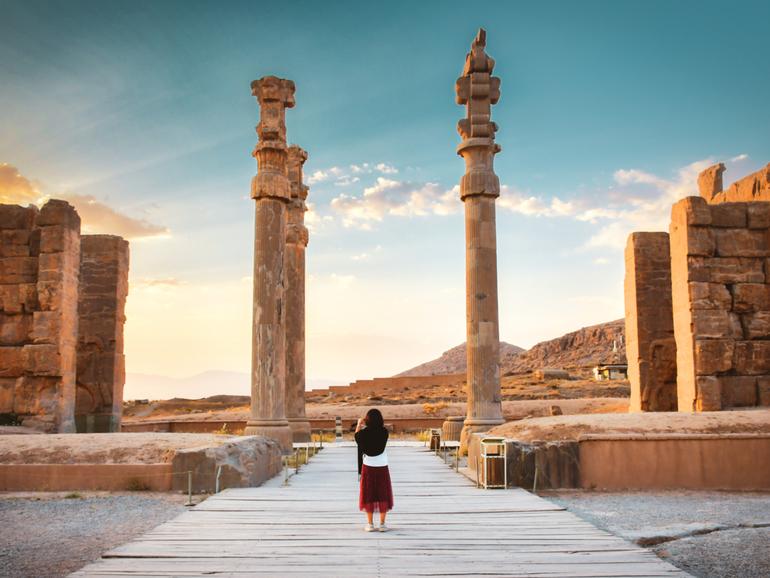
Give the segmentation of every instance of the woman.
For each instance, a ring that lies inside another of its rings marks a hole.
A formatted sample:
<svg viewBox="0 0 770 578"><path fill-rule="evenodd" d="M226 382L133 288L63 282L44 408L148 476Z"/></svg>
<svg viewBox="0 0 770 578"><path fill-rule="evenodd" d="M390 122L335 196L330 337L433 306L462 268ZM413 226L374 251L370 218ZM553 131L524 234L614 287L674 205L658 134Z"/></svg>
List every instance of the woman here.
<svg viewBox="0 0 770 578"><path fill-rule="evenodd" d="M373 524L373 515L375 511L379 511L380 524L379 531L384 532L388 530L385 524L387 512L393 508L394 501L388 466L387 454L385 450L388 438L388 432L384 425L383 417L379 409L370 409L364 418L359 419L356 427L355 438L358 448L358 467L360 482L359 509L366 512L367 524L364 531L371 532L376 530Z"/></svg>

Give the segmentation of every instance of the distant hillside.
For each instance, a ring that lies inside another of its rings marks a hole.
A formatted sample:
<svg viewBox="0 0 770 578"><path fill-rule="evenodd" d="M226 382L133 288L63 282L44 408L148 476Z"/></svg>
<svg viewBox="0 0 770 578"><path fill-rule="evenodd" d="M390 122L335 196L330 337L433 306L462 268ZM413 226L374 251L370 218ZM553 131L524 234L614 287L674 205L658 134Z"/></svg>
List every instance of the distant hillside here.
<svg viewBox="0 0 770 578"><path fill-rule="evenodd" d="M501 375L520 373L546 367L553 368L572 368L589 366L601 363L626 363L624 331L624 319L613 321L583 328L554 339L536 344L529 351L501 341ZM466 347L464 343L447 351L440 358L421 364L396 376L437 375L466 372ZM617 352L612 351L616 345Z"/></svg>
<svg viewBox="0 0 770 578"><path fill-rule="evenodd" d="M466 372L466 344L464 343L445 352L438 358L420 365L398 374L397 377L406 376L441 375L447 374L462 373ZM520 353L524 351L523 348L501 341L500 346L500 356L501 360Z"/></svg>
<svg viewBox="0 0 770 578"><path fill-rule="evenodd" d="M589 366L601 363L626 363L624 319L613 321L583 328L554 339L539 343L522 353L501 357L501 371L503 375L534 370L545 367L554 368L571 368ZM617 352L613 352L613 346L617 346Z"/></svg>

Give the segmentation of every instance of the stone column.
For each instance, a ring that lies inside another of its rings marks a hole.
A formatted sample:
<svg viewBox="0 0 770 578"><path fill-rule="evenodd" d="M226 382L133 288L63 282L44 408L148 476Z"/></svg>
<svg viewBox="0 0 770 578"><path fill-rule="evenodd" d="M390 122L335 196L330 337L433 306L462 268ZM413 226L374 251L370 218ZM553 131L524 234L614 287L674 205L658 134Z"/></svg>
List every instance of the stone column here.
<svg viewBox="0 0 770 578"><path fill-rule="evenodd" d="M311 428L305 412L305 253L309 238L308 231L304 224L305 202L309 188L303 184L302 168L308 153L298 146L294 145L288 148L288 172L291 191L291 201L289 205L285 263L286 283L286 413L294 442L308 442L311 438Z"/></svg>
<svg viewBox="0 0 770 578"><path fill-rule="evenodd" d="M285 337L284 268L287 220L287 206L290 200L290 188L287 171L287 157L285 109L293 107L295 86L292 81L269 76L252 82L252 94L258 99L260 107L260 120L257 130L259 141L253 153L258 162L258 173L252 180L251 195L256 202L255 228L253 325L252 340L252 365L251 416L245 429L246 435L262 435L277 440L286 453L291 450L292 437L285 411L285 386L286 346Z"/></svg>
<svg viewBox="0 0 770 578"><path fill-rule="evenodd" d="M465 207L466 251L467 389L467 415L461 437L461 451L466 452L471 433L487 431L492 427L503 423L500 386L495 207L495 201L499 194L499 181L493 170L494 155L501 150L494 140L497 125L491 121L491 106L498 101L500 94L500 79L491 76L495 61L485 53L486 32L481 28L467 55L463 73L456 83L457 103L466 105L467 116L458 122L458 131L463 139L457 149L458 154L464 158L467 170L460 183L460 195Z"/></svg>

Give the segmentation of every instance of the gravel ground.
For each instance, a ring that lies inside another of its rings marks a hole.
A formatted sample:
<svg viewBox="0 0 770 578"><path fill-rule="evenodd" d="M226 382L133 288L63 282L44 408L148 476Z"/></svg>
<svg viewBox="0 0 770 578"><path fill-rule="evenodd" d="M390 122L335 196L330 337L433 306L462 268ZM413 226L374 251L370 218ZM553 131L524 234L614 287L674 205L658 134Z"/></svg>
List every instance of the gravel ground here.
<svg viewBox="0 0 770 578"><path fill-rule="evenodd" d="M616 493L590 492L547 492L540 495L567 508L581 517L610 532L652 549L657 555L698 578L770 578L770 493L754 493L673 491L668 492L638 492Z"/></svg>
<svg viewBox="0 0 770 578"><path fill-rule="evenodd" d="M64 576L99 558L103 552L124 543L185 511L186 495L158 493L111 494L92 492L82 492L65 499L66 493L46 493L0 494L0 576L34 578Z"/></svg>

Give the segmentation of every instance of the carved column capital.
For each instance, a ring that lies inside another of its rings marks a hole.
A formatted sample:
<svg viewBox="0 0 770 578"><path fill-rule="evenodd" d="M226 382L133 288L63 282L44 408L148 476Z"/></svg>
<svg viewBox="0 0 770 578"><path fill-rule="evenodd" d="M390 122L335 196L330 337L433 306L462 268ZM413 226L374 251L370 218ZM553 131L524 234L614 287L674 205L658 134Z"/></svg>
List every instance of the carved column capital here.
<svg viewBox="0 0 770 578"><path fill-rule="evenodd" d="M500 79L491 75L494 68L494 60L485 53L486 33L481 28L467 55L462 76L456 81L456 95L457 103L466 106L466 118L459 120L457 129L463 140L457 147L457 152L466 162L466 173L461 180L460 189L461 200L474 195L495 197L499 196L499 180L493 170L493 157L502 148L493 140L498 127L491 119L491 106L499 101L500 93Z"/></svg>

